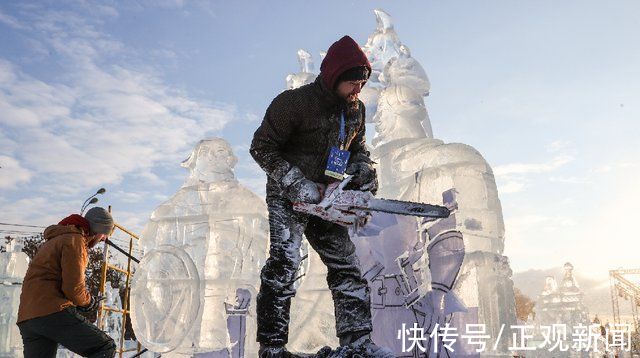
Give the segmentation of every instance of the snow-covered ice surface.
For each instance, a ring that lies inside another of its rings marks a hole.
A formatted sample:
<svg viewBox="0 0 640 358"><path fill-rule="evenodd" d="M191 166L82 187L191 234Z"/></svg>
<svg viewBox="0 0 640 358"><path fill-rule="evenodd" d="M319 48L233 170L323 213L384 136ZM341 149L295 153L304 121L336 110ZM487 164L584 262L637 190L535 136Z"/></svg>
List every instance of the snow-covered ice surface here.
<svg viewBox="0 0 640 358"><path fill-rule="evenodd" d="M183 186L174 196L154 210L143 232L141 241L145 254L132 283L132 319L136 333L144 345L154 351L171 353L162 356L205 354L220 356L257 356L257 346L255 339L255 297L258 290L260 270L266 259L268 239L268 222L265 201L241 185L235 178L233 170L237 160L228 143L219 137L200 141L192 154L182 165L190 171Z"/></svg>

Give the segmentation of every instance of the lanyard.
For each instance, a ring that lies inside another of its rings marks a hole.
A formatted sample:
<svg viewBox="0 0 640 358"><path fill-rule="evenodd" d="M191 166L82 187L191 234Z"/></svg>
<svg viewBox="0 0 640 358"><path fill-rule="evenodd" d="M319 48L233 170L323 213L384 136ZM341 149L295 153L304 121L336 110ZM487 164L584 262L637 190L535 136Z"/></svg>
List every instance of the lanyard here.
<svg viewBox="0 0 640 358"><path fill-rule="evenodd" d="M343 146L345 141L346 136L345 131L345 123L344 112L342 112L341 115L340 129L339 136L339 140L341 149L344 150Z"/></svg>

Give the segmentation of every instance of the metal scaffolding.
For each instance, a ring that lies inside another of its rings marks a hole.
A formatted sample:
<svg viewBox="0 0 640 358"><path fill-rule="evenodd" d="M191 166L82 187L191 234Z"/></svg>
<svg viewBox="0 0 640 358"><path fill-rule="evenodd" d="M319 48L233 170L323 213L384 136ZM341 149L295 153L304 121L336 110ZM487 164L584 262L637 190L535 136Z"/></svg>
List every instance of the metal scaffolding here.
<svg viewBox="0 0 640 358"><path fill-rule="evenodd" d="M610 281L613 315L613 321L617 324L621 323L619 298L630 301L634 328L637 333L639 330L639 317L638 313L640 305L640 283L632 281L628 276L635 275L640 275L640 269L620 269L618 270L610 270Z"/></svg>
<svg viewBox="0 0 640 358"><path fill-rule="evenodd" d="M128 255L126 263L126 270L109 263L109 245L104 244L103 263L99 292L104 296L106 291L107 270L114 270L122 273L125 277L124 297L122 301L122 308L106 306L104 302L101 302L98 312L97 324L99 329L104 330L104 319L107 312L115 312L122 315L121 322L121 332L117 352L120 358L122 358L125 352L140 352L142 347L139 342L135 348L125 349L124 345L125 341L126 326L127 320L126 316L129 314L129 305L130 285L132 274L132 258L134 247L134 239L139 240L138 236L120 225L116 223L114 233L118 230L129 236L129 244ZM111 213L111 206L109 210Z"/></svg>
<svg viewBox="0 0 640 358"><path fill-rule="evenodd" d="M632 321L634 333L631 344L631 353L634 354L640 353L640 346L638 346L638 338L640 334L639 308L640 306L640 281L637 279L640 274L640 269L620 269L616 270L610 270L610 286L613 314L613 324L621 324L620 305L620 298L629 301L631 305ZM630 278L635 275L635 280Z"/></svg>

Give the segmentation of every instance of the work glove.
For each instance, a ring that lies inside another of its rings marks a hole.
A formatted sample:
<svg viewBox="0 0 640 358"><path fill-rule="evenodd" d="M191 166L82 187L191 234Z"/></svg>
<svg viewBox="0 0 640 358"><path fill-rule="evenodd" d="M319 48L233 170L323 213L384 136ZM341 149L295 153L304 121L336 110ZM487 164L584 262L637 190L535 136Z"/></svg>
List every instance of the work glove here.
<svg viewBox="0 0 640 358"><path fill-rule="evenodd" d="M364 162L356 162L349 164L346 170L346 174L352 175L353 177L345 189L348 189L364 191L370 191L374 196L378 188L378 182L375 168L370 163Z"/></svg>
<svg viewBox="0 0 640 358"><path fill-rule="evenodd" d="M301 202L315 204L319 203L321 200L321 195L317 184L307 179L299 168L293 166L281 179L280 183L284 196L292 202Z"/></svg>
<svg viewBox="0 0 640 358"><path fill-rule="evenodd" d="M92 312L98 309L100 302L105 299L105 297L99 296L92 296L89 304L88 304L84 306L77 306L76 309L81 312L86 313Z"/></svg>

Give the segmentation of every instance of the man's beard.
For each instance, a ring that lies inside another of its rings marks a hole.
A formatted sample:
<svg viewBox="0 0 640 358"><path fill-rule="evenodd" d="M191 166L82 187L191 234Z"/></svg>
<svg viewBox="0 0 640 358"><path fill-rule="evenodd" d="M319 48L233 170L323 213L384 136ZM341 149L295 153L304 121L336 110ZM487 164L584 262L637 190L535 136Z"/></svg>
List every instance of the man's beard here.
<svg viewBox="0 0 640 358"><path fill-rule="evenodd" d="M359 114L360 110L359 106L360 102L357 96L350 96L342 99L344 109L345 107L347 117L351 117L355 116Z"/></svg>
<svg viewBox="0 0 640 358"><path fill-rule="evenodd" d="M93 248L100 242L99 239L98 239L94 237L88 243L87 241L87 245L88 249L92 249Z"/></svg>

